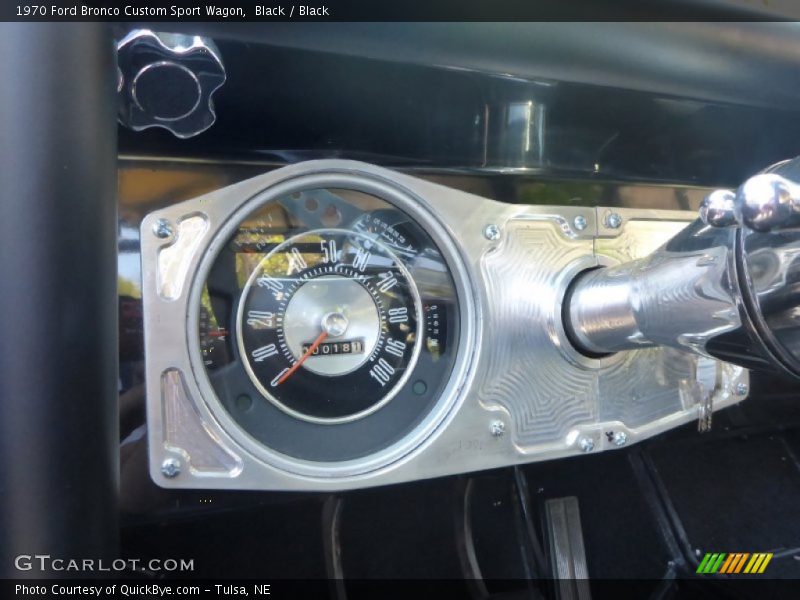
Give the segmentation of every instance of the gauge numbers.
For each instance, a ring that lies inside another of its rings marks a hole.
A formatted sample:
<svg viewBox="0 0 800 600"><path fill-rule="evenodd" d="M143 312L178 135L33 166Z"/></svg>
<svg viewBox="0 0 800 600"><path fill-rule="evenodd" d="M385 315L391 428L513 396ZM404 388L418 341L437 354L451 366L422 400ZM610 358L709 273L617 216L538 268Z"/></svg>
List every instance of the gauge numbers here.
<svg viewBox="0 0 800 600"><path fill-rule="evenodd" d="M412 370L419 351L419 326L423 321L419 296L414 283L406 268L393 252L372 237L355 231L335 229L321 229L300 234L279 245L262 259L245 285L239 304L237 323L239 351L250 378L265 398L293 416L310 421L335 423L357 419L373 412L391 400Z"/></svg>

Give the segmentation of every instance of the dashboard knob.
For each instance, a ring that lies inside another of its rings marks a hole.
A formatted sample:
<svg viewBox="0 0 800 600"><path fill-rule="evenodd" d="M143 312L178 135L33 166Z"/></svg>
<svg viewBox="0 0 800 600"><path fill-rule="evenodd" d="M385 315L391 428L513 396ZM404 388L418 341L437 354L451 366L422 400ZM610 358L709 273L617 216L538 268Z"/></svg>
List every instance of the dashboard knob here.
<svg viewBox="0 0 800 600"><path fill-rule="evenodd" d="M119 81L118 85L119 119L122 124L137 131L152 127L163 127L179 138L193 137L212 126L216 118L212 96L225 83L226 73L219 51L211 40L198 36L158 33L143 28L131 32L118 42Z"/></svg>

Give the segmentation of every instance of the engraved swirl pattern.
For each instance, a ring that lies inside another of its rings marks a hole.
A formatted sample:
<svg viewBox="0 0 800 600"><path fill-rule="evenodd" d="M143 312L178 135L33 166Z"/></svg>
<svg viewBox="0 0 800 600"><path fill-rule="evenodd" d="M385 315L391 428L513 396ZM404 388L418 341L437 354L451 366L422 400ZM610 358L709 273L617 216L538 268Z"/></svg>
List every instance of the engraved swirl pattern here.
<svg viewBox="0 0 800 600"><path fill-rule="evenodd" d="M580 425L619 421L635 428L683 411L679 390L680 381L695 379L697 360L695 356L667 348L649 348L623 353L603 368L589 368L568 362L554 341L553 323L556 315L558 281L567 265L592 252L592 242L584 240L570 240L561 235L555 221L512 221L505 229L505 238L500 246L482 257L481 267L486 285L484 312L488 334L482 352L479 393L479 402L488 409L503 409L510 415L513 442L524 452L534 452L543 445L564 442L569 431ZM624 235L616 239L600 240L598 251L622 261L639 258L653 249L656 237L665 241L686 223L679 222L652 224L631 221ZM716 302L714 286L705 281L700 290L686 278L684 284L663 292L665 301L681 303L690 301ZM636 243L639 235L648 236L646 242ZM720 323L725 324L725 315L720 314Z"/></svg>
<svg viewBox="0 0 800 600"><path fill-rule="evenodd" d="M536 222L509 222L502 246L484 256L481 266L487 286L488 301L484 303L486 324L491 333L487 338L497 342L484 345L479 400L488 408L501 407L511 415L513 441L520 446L525 447L561 440L576 423L593 422L597 417L597 381L594 373L576 368L568 363L553 342L548 329L552 327L557 299L556 283L561 272L570 263L591 253L591 241L569 240L560 235L552 221Z"/></svg>

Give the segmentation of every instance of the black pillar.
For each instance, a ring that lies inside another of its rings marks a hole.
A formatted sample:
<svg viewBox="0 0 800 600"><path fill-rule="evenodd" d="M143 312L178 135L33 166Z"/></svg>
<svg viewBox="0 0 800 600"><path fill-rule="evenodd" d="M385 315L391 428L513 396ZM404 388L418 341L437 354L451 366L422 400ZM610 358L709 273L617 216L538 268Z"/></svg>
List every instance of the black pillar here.
<svg viewBox="0 0 800 600"><path fill-rule="evenodd" d="M96 23L0 23L0 576L41 576L37 569L19 572L14 565L15 556L43 554L61 558L112 558L117 548L117 489L118 485L116 230L116 70L113 38L107 25Z"/></svg>

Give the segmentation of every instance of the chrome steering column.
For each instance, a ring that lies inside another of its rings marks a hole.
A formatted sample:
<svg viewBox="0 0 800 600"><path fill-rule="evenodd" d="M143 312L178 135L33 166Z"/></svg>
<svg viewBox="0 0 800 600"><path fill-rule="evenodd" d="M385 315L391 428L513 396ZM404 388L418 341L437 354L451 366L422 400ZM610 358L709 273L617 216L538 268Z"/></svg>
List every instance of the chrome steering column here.
<svg viewBox="0 0 800 600"><path fill-rule="evenodd" d="M663 345L711 356L749 368L776 370L800 377L800 184L800 157L777 164L746 181L737 191L717 190L704 199L699 218L648 257L631 262L585 272L572 285L565 300L564 323L575 346L587 355L595 356L642 347Z"/></svg>

